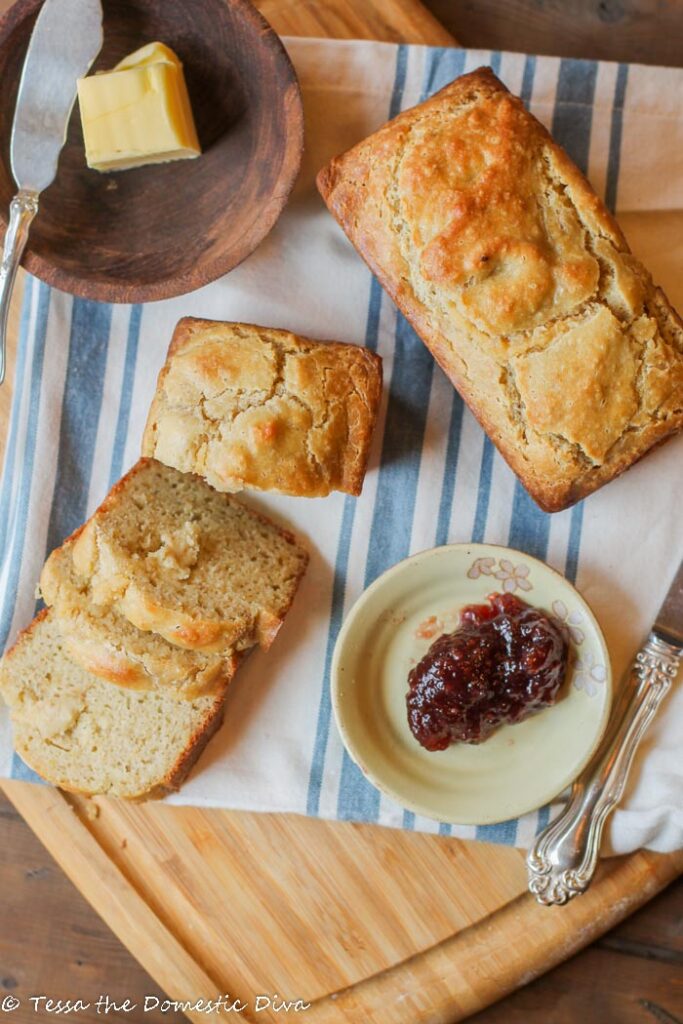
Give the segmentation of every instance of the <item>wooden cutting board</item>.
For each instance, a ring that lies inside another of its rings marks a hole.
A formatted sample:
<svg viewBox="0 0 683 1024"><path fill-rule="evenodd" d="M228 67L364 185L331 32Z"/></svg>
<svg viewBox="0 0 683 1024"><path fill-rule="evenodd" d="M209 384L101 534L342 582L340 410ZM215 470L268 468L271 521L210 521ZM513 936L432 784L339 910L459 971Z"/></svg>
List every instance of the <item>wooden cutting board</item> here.
<svg viewBox="0 0 683 1024"><path fill-rule="evenodd" d="M54 789L14 781L3 783L4 791L74 883L171 999L193 1001L226 992L249 1007L239 1015L226 1012L220 1019L272 1022L299 1018L313 1024L338 1024L349 1020L387 1024L443 1024L465 1018L573 954L645 902L683 870L683 853L666 856L643 853L604 862L590 891L564 908L540 908L527 893L523 853L507 848L360 825L322 822L291 815L265 815L71 798ZM279 33L346 38L361 37L447 45L455 40L414 0L261 0L261 8ZM303 1014L276 1012L277 1002L256 1013L277 992L280 999L301 999L312 1006ZM189 1011L191 1020L206 1021L205 1013Z"/></svg>

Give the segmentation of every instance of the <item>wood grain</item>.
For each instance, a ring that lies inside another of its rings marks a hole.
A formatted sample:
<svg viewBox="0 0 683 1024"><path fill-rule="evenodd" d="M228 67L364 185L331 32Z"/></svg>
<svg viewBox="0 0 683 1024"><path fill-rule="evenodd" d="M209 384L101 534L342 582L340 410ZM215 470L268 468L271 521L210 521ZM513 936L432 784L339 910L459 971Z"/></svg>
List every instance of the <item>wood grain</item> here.
<svg viewBox="0 0 683 1024"><path fill-rule="evenodd" d="M574 0L570 4L564 0L424 0L430 11L457 36L463 46L575 57L683 67L683 0Z"/></svg>
<svg viewBox="0 0 683 1024"><path fill-rule="evenodd" d="M196 0L190 6L182 0L104 0L104 46L93 67L95 72L113 67L121 58L151 39L163 39L182 60L202 151L201 158L144 167L122 173L101 174L86 167L79 111L75 107L55 180L40 196L40 212L32 226L23 264L33 274L61 289L92 299L114 302L143 302L190 292L227 272L249 255L273 226L295 182L303 147L303 113L296 75L279 38L248 0ZM7 157L20 69L41 0L17 0L0 25L0 224L4 229L10 200L16 190Z"/></svg>
<svg viewBox="0 0 683 1024"><path fill-rule="evenodd" d="M421 4L412 0L305 0L258 0L257 5L266 18L274 25L280 34L343 39L364 39L432 45L449 46L457 45L455 36Z"/></svg>
<svg viewBox="0 0 683 1024"><path fill-rule="evenodd" d="M643 853L604 862L590 892L559 911L541 907L527 894L522 851L358 825L322 822L291 815L260 815L155 805L142 807L106 799L66 798L53 788L14 782L4 784L7 795L78 888L172 999L207 998L214 990L231 992L253 1006L256 994L273 992L312 1003L305 1017L314 1024L333 1024L350 1019L395 1024L459 1021L572 954L655 893L683 869L683 853L666 857ZM267 1011L240 1015L244 1021L280 1019ZM188 1017L199 1022L204 1015L190 1011Z"/></svg>
<svg viewBox="0 0 683 1024"><path fill-rule="evenodd" d="M30 994L49 993L62 998L79 998L94 1003L104 993L120 1004L128 997L140 1002L147 993L163 1000L164 994L134 960L60 869L11 805L0 795L0 893L0 999L8 993L25 1001ZM17 1024L50 1019L47 1013L34 1011L30 1003L26 1003L10 1017ZM144 1016L150 1024L180 1024L186 1018L176 1013L163 1014L152 1011ZM83 1024L92 1024L103 1019L94 1006L76 1018Z"/></svg>
<svg viewBox="0 0 683 1024"><path fill-rule="evenodd" d="M471 1018L471 1024L527 1024L531 1021L545 1022L552 1011L552 1024L613 1024L681 1024L683 1017L683 879L679 879L669 889L588 949L496 1005Z"/></svg>
<svg viewBox="0 0 683 1024"><path fill-rule="evenodd" d="M6 994L24 997L34 989L73 997L77 993L92 1003L104 991L120 1002L127 998L140 1005L147 994L163 995L139 964L128 953L59 868L16 811L0 794L0 893L0 999ZM683 1019L683 987L677 981L683 962L683 878L588 949L471 1019L473 1024L526 1024L530 1021L547 1022L552 1012L552 1024L613 1024L659 1024ZM125 1018L136 1024L144 1021L178 1024L186 1018L172 1012L163 1016L135 1013ZM52 1019L27 1007L11 1015L16 1024ZM87 1024L102 1020L93 1007L77 1018Z"/></svg>
<svg viewBox="0 0 683 1024"><path fill-rule="evenodd" d="M75 800L70 804L56 791L14 782L6 788L38 835L128 946L172 996L186 995L198 984L244 985L245 992L277 986L282 994L295 982L310 985L314 1008L302 1019L320 1021L442 1022L461 1019L580 948L648 898L683 868L681 856L662 857L642 853L603 865L600 877L588 895L559 911L537 907L525 893L523 862L519 851L360 826L324 823L284 816L263 816L160 807L136 807L98 800L99 816L91 817L93 802ZM300 34L319 34L332 15L312 2L286 6L280 31L292 31L292 9L301 13ZM417 4L387 5L377 1L367 9L394 33L402 20L411 31L419 17ZM339 0L341 31L353 31L360 5ZM605 1024L620 1018L603 1015L591 1020ZM544 1004L538 1019L548 1020L549 1004Z"/></svg>

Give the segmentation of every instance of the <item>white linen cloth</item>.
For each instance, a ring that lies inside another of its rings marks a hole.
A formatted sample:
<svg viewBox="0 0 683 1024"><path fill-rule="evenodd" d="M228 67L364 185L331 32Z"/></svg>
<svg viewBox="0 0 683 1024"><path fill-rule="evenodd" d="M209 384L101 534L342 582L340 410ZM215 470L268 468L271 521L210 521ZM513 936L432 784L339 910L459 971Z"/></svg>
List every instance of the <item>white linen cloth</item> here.
<svg viewBox="0 0 683 1024"><path fill-rule="evenodd" d="M483 828L444 826L409 813L376 792L346 757L329 710L328 675L333 643L347 609L374 577L409 553L449 541L479 540L524 548L574 579L604 627L617 681L643 640L683 553L681 462L683 437L664 445L619 479L573 509L550 517L539 512L328 214L314 187L314 173L330 158L461 73L488 63L550 129L618 211L629 241L677 306L683 306L683 71L519 55L354 42L291 39L286 42L302 84L306 118L306 150L300 179L280 221L255 253L231 274L194 294L145 306L109 306L76 299L28 280L12 419L0 499L0 645L10 642L34 614L36 581L45 556L97 506L114 480L135 461L150 400L175 322L184 315L251 321L375 347L384 358L386 392L362 498L335 495L319 501L250 494L246 500L294 528L312 552L310 568L274 650L251 656L229 694L225 726L173 802L267 811L288 811L526 845L552 812L547 808L516 821ZM683 687L675 686L639 753L626 798L609 825L611 851L623 853L644 845L664 852L683 845L682 781ZM34 779L12 750L8 715L0 716L0 774Z"/></svg>

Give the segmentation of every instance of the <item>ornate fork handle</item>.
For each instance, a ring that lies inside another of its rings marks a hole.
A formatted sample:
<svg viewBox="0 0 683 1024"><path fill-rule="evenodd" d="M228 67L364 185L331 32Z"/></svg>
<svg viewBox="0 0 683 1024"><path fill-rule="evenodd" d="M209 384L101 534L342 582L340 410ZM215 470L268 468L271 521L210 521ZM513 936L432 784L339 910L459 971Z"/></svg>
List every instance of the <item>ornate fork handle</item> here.
<svg viewBox="0 0 683 1024"><path fill-rule="evenodd" d="M5 237L2 258L0 265L0 385L4 381L6 369L6 329L11 296L19 265L28 236L29 227L38 210L38 193L21 189L11 202L9 222Z"/></svg>
<svg viewBox="0 0 683 1024"><path fill-rule="evenodd" d="M605 819L621 798L637 746L677 674L681 651L651 633L636 659L615 711L608 733L588 766L574 784L566 808L538 837L528 853L527 862L530 890L543 905L564 904L589 886L597 864Z"/></svg>

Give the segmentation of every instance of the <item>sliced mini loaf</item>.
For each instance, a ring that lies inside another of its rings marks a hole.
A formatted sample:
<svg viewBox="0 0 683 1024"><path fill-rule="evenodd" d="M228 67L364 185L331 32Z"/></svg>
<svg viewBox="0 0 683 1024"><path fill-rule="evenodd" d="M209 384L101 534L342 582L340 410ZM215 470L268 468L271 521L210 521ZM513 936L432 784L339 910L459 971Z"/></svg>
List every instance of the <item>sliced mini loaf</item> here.
<svg viewBox="0 0 683 1024"><path fill-rule="evenodd" d="M246 487L308 497L324 496L334 489L360 495L366 469L372 433L380 401L382 385L381 360L374 352L354 345L314 341L286 331L244 324L185 318L178 323L158 383L143 440L143 453L183 471L199 474L218 490L235 491Z"/></svg>
<svg viewBox="0 0 683 1024"><path fill-rule="evenodd" d="M127 798L159 796L178 787L223 719L223 693L185 701L174 700L160 691L141 693L115 686L83 671L69 659L52 610L46 609L38 615L5 656L0 671L0 691L10 707L16 749L22 759L45 779L65 789L88 794L104 793Z"/></svg>
<svg viewBox="0 0 683 1024"><path fill-rule="evenodd" d="M227 656L183 649L172 644L156 633L139 630L114 608L94 604L88 581L76 573L72 556L74 543L82 531L82 527L48 558L40 578L40 589L47 604L51 606L69 656L83 669L120 686L143 690L162 689L168 696L189 699L224 689L236 670L240 655L231 653Z"/></svg>
<svg viewBox="0 0 683 1024"><path fill-rule="evenodd" d="M273 640L291 604L309 558L292 536L228 495L219 493L202 480L149 459L141 459L116 486L84 527L72 546L75 572L88 581L92 603L118 612L139 629L155 631L176 646L228 656L258 643L266 649Z"/></svg>

